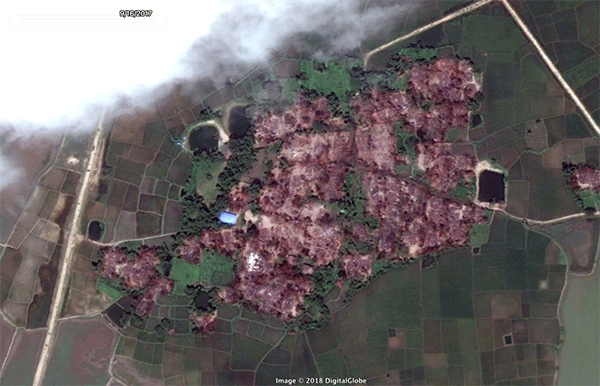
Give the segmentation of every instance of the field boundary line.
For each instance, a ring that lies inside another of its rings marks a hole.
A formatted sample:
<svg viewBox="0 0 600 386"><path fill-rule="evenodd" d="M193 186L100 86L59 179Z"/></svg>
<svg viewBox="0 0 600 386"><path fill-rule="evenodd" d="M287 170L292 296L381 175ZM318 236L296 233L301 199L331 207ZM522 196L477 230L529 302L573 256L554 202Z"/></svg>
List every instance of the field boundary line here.
<svg viewBox="0 0 600 386"><path fill-rule="evenodd" d="M98 157L101 156L101 142L103 131L103 124L106 113L106 106L104 108L93 138L91 150L75 206L73 216L69 225L68 233L65 251L59 270L59 278L53 296L50 313L47 324L48 328L34 377L33 386L40 386L43 382L49 361L50 351L53 346L55 333L67 290L67 284L69 280L71 263L75 254L75 248L77 244L79 232L79 225L81 221L83 209L86 200L88 196L91 179L91 175L95 172L98 166Z"/></svg>
<svg viewBox="0 0 600 386"><path fill-rule="evenodd" d="M10 357L11 352L13 348L14 342L16 338L17 333L19 332L19 328L16 328L11 339L11 342L8 349L6 353L6 356L0 367L0 378L2 378L4 374L6 367L7 364Z"/></svg>
<svg viewBox="0 0 600 386"><path fill-rule="evenodd" d="M548 56L542 46L533 35L528 27L507 0L500 0L503 4L505 8L509 13L514 21L528 40L532 43L534 47L546 65L562 87L579 109L599 137L600 135L600 127L588 111L572 88L565 80L556 66Z"/></svg>
<svg viewBox="0 0 600 386"><path fill-rule="evenodd" d="M17 224L27 211L27 207L35 191L38 187L40 182L45 175L49 173L50 169L57 167L56 162L60 153L63 149L66 138L66 132L62 134L62 138L61 143L58 147L55 155L52 161L48 163L48 165L46 168L35 181L35 185L31 192L27 197L25 205L19 216L17 218L6 240L6 244L0 244L1 245L7 248L13 248L8 243L8 242L15 231ZM31 232L33 228L32 228L23 239L19 245L15 249L19 249L22 243L27 237ZM2 260L4 255L0 256L0 261ZM50 191L50 189L44 188L42 188ZM42 218L36 215L40 219ZM51 220L45 219L49 221ZM68 170L68 169L62 168Z"/></svg>
<svg viewBox="0 0 600 386"><path fill-rule="evenodd" d="M481 0L471 4L457 11L451 13L426 25L416 29L405 35L395 39L372 50L366 54L363 63L364 70L366 69L370 58L374 55L387 49L401 42L411 38L433 28L459 17L471 12L477 9L495 1L496 0Z"/></svg>

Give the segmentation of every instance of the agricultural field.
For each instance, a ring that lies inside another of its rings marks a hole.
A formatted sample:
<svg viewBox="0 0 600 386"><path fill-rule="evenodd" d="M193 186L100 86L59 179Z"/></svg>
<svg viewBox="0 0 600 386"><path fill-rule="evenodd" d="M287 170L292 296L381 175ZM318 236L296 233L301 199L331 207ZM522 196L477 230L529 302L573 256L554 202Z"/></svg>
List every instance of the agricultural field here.
<svg viewBox="0 0 600 386"><path fill-rule="evenodd" d="M41 350L46 331L45 329L41 329L28 331L20 327L13 338L12 347L0 374L0 383L4 385L17 385L32 384L36 369L37 361L31 358L38 358Z"/></svg>
<svg viewBox="0 0 600 386"><path fill-rule="evenodd" d="M5 320L4 318L0 318L0 331L2 338L0 341L0 362L3 364L8 355L10 346L13 340L13 338L16 332L16 328Z"/></svg>
<svg viewBox="0 0 600 386"><path fill-rule="evenodd" d="M597 121L600 120L600 78L598 71L600 64L600 56L598 49L600 42L600 33L598 21L600 17L600 4L596 1L569 1L552 0L548 1L515 1L518 11L551 58L556 64L567 80Z"/></svg>
<svg viewBox="0 0 600 386"><path fill-rule="evenodd" d="M107 321L100 317L89 319L66 320L60 323L58 331L57 344L54 348L48 368L45 383L50 384L72 384L105 385L109 378L109 366L117 337L116 331L108 325Z"/></svg>
<svg viewBox="0 0 600 386"><path fill-rule="evenodd" d="M87 156L88 135L74 134L66 136L56 154L54 163L41 175L38 183L33 190L8 239L0 261L0 303L3 311L12 324L20 327L37 328L45 327L54 289L56 272L64 240L64 228L70 214L83 166L82 160Z"/></svg>
<svg viewBox="0 0 600 386"><path fill-rule="evenodd" d="M0 200L0 243L5 244L12 235L14 227L27 203L27 199L33 192L39 179L43 175L56 159L59 152L59 148L63 139L63 135L39 135L36 141L31 141L26 138L15 137L3 131L0 135L0 150L19 170L18 180L9 186L5 186L2 192L2 200Z"/></svg>
<svg viewBox="0 0 600 386"><path fill-rule="evenodd" d="M170 278L183 286L202 284L209 287L215 285L226 285L233 281L234 277L233 273L234 267L234 261L228 257L214 252L208 252L203 260L202 264L191 264L183 260L175 258L172 262L170 274Z"/></svg>
<svg viewBox="0 0 600 386"><path fill-rule="evenodd" d="M122 329L115 353L118 365L113 368L117 377L129 382L139 379L162 383L209 384L272 384L275 377L296 377L307 376L338 377L351 376L365 378L376 384L494 384L504 382L552 384L556 351L561 339L556 307L564 284L566 265L555 256L553 241L504 216L496 215L490 228L489 238L475 255L471 249L462 249L441 254L434 265L423 269L419 263L393 269L377 278L371 285L353 294L346 289L335 289L325 298L332 312L332 322L320 329L292 335L283 323L238 306L222 305L217 310L216 331L207 338L190 333L187 298L174 295L165 297L142 324L132 324ZM174 330L172 335L157 333L157 326L166 318Z"/></svg>

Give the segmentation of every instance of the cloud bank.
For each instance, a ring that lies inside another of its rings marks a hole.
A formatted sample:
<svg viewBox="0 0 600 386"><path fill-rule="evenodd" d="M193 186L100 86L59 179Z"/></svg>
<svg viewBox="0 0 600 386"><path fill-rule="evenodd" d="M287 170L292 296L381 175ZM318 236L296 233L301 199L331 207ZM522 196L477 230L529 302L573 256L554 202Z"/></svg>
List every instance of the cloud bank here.
<svg viewBox="0 0 600 386"><path fill-rule="evenodd" d="M164 26L151 27L139 26L147 20L118 18L118 12L126 4L113 1L90 4L86 2L19 2L11 0L0 5L0 14L10 16L0 26L0 49L4 58L0 63L0 83L2 87L0 103L0 123L11 123L24 127L54 127L75 122L86 116L86 108L91 105L109 104L124 96L134 99L162 84L186 79L209 78L221 81L231 76L239 64L257 64L265 61L296 33L311 33L321 36L332 51L345 52L357 48L361 38L375 34L392 22L405 5L401 2L389 2L385 8L365 7L365 0L233 0L186 2L129 2L126 9L153 9L153 15L164 21ZM61 26L36 25L27 27L22 15L71 15ZM109 26L95 26L90 16L112 16ZM79 19L72 15L88 15Z"/></svg>
<svg viewBox="0 0 600 386"><path fill-rule="evenodd" d="M0 134L9 130L14 137L69 130L90 130L96 125L102 105L115 105L126 100L130 108L154 102L169 85L207 79L218 84L241 76L240 68L246 68L268 62L276 51L289 47L292 38L299 35L308 35L322 42L322 53L344 53L356 50L362 39L372 36L390 26L404 9L408 0L388 1L376 7L368 0L212 0L159 2L155 0L122 2L38 1L3 0L0 4L0 50L3 58L0 62ZM0 149L0 190L18 178L18 165ZM121 9L153 10L152 19L118 17ZM154 21L151 27L143 24Z"/></svg>

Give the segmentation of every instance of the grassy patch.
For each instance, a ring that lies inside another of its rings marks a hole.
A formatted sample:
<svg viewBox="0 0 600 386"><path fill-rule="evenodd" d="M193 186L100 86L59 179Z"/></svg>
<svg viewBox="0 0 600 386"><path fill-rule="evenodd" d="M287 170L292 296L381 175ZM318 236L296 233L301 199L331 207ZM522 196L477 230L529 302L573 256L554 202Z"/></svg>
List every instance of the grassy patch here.
<svg viewBox="0 0 600 386"><path fill-rule="evenodd" d="M116 286L112 284L108 283L104 280L102 279L98 279L96 283L96 288L101 292L105 294L114 300L118 300L119 299L124 295L122 291Z"/></svg>
<svg viewBox="0 0 600 386"><path fill-rule="evenodd" d="M314 60L305 60L300 63L300 69L303 74L303 78L299 84L310 90L316 90L324 95L328 95L332 93L336 94L342 101L347 100L347 93L352 90L352 81L346 65L333 62L322 62Z"/></svg>
<svg viewBox="0 0 600 386"><path fill-rule="evenodd" d="M225 285L230 283L235 277L234 271L235 263L231 258L211 251L205 251L203 254L203 260L201 266L200 281L204 283L215 285Z"/></svg>
<svg viewBox="0 0 600 386"><path fill-rule="evenodd" d="M368 301L366 307L366 312L369 323L369 328L379 328L400 327L416 329L420 327L420 322L421 306L420 302L421 294L421 285L420 264L414 264L408 267L390 271L374 282L371 286L366 289ZM400 298L397 294L403 294Z"/></svg>
<svg viewBox="0 0 600 386"><path fill-rule="evenodd" d="M590 133L586 125L582 119L578 114L571 114L565 116L565 121L566 137L569 139L581 138L585 138L590 137Z"/></svg>
<svg viewBox="0 0 600 386"><path fill-rule="evenodd" d="M234 261L229 257L210 251L203 251L202 264L192 264L177 258L173 260L171 270L169 277L184 286L202 283L206 285L217 285L219 286L229 284L235 277L234 271L235 267Z"/></svg>
<svg viewBox="0 0 600 386"><path fill-rule="evenodd" d="M564 73L565 80L572 86L570 87L576 88L583 85L599 74L600 74L600 55L596 55L575 67Z"/></svg>
<svg viewBox="0 0 600 386"><path fill-rule="evenodd" d="M440 296L442 316L452 318L473 318L472 281L471 252L466 249L461 249L453 252L442 254L440 258L439 270L440 272Z"/></svg>
<svg viewBox="0 0 600 386"><path fill-rule="evenodd" d="M333 350L318 356L316 360L320 371L320 375L334 378L346 376L347 372L342 355L337 350Z"/></svg>
<svg viewBox="0 0 600 386"><path fill-rule="evenodd" d="M231 368L237 370L255 370L260 361L269 350L272 347L263 342L238 333L233 333L231 364Z"/></svg>
<svg viewBox="0 0 600 386"><path fill-rule="evenodd" d="M186 285L194 285L201 281L201 267L198 265L189 263L180 259L176 258L173 259L170 273L169 277L174 280L181 284Z"/></svg>
<svg viewBox="0 0 600 386"><path fill-rule="evenodd" d="M476 224L471 227L470 233L470 242L473 247L480 247L485 244L487 244L489 239L491 225L487 224Z"/></svg>
<svg viewBox="0 0 600 386"><path fill-rule="evenodd" d="M193 175L195 175L196 185L196 192L204 198L204 202L208 204L213 203L217 195L217 189L218 177L225 167L225 160L220 157L214 157L210 158L206 157L200 157L194 164Z"/></svg>
<svg viewBox="0 0 600 386"><path fill-rule="evenodd" d="M518 49L520 45L524 44L526 40L510 18L481 15L471 15L464 18L464 26L463 35L465 43L475 48L485 51L512 51Z"/></svg>

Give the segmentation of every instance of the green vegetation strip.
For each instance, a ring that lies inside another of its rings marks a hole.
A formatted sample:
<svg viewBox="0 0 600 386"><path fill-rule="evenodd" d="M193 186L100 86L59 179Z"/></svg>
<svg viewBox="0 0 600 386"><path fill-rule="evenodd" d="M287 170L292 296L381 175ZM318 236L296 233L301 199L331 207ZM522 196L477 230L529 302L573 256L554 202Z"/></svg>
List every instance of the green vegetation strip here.
<svg viewBox="0 0 600 386"><path fill-rule="evenodd" d="M102 279L98 279L96 283L96 288L101 292L105 294L114 300L118 300L119 299L124 295L123 292L111 285L107 283Z"/></svg>

